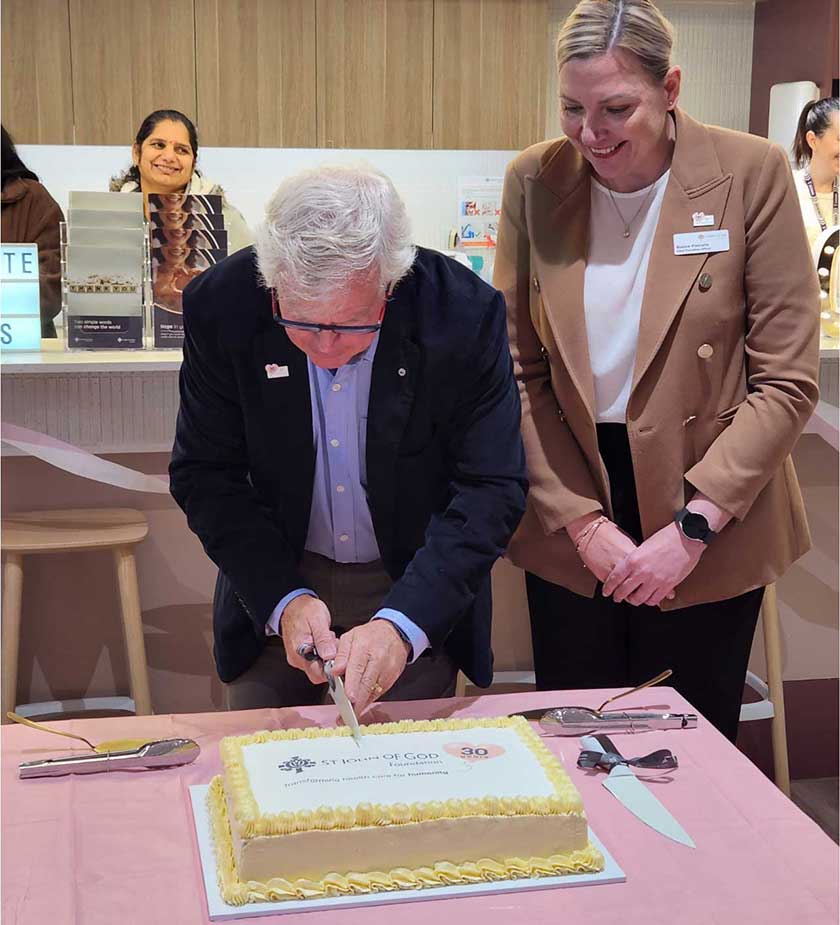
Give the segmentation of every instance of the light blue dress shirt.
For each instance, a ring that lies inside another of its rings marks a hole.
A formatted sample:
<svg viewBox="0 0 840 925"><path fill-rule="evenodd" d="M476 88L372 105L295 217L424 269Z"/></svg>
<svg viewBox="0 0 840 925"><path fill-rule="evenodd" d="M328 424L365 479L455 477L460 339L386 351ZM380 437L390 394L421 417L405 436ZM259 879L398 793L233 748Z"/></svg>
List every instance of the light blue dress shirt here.
<svg viewBox="0 0 840 925"><path fill-rule="evenodd" d="M340 563L364 563L379 560L380 554L367 501L366 448L367 417L373 362L379 338L378 333L367 350L333 372L318 367L308 361L313 430L316 459L311 510L305 549ZM372 619L386 619L396 625L408 638L412 648L411 663L430 645L427 635L402 612L389 608L381 608ZM300 588L285 595L274 609L266 627L267 635L279 634L280 617L287 604L302 594L318 595L310 589Z"/></svg>

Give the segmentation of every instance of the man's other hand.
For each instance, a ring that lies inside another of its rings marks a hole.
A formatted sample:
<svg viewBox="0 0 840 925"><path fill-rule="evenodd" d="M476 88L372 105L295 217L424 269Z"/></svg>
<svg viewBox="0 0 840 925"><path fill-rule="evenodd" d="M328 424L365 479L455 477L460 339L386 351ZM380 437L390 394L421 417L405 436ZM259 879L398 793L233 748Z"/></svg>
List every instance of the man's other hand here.
<svg viewBox="0 0 840 925"><path fill-rule="evenodd" d="M392 623L384 619L377 619L352 629L342 635L338 642L338 649L333 668L334 674L343 675L346 694L358 715L385 692L390 689L402 674L409 656L409 647Z"/></svg>

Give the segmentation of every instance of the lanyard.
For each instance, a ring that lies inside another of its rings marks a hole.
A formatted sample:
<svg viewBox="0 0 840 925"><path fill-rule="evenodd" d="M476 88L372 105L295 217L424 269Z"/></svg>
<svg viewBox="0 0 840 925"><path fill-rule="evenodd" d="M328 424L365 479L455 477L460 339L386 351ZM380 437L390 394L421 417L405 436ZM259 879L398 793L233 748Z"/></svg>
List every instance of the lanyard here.
<svg viewBox="0 0 840 925"><path fill-rule="evenodd" d="M807 186L812 203L822 231L826 231L827 225L821 211L818 200L814 184L810 173L806 172L803 178ZM833 225L838 225L838 181L835 177L832 187L832 201Z"/></svg>

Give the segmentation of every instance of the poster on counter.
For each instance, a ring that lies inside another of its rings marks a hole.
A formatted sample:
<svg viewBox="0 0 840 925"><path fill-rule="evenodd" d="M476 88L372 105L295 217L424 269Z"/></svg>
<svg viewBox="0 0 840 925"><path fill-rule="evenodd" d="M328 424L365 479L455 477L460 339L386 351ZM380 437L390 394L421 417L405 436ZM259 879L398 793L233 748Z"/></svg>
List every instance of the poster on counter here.
<svg viewBox="0 0 840 925"><path fill-rule="evenodd" d="M222 250L228 251L228 234L226 230L188 229L184 227L176 228L152 228L150 230L150 244L153 249L172 246L182 246L191 249Z"/></svg>
<svg viewBox="0 0 840 925"><path fill-rule="evenodd" d="M68 348L86 349L143 349L143 247L107 247L69 243L66 249L66 327Z"/></svg>
<svg viewBox="0 0 840 925"><path fill-rule="evenodd" d="M164 211L149 211L151 229L163 229L212 230L225 230L225 216L221 213L209 213L187 212L182 210Z"/></svg>
<svg viewBox="0 0 840 925"><path fill-rule="evenodd" d="M151 251L153 300L152 311L154 346L159 349L178 348L182 347L184 334L182 308L183 291L191 280L227 256L227 249L198 249L178 244L161 247L153 247Z"/></svg>
<svg viewBox="0 0 840 925"><path fill-rule="evenodd" d="M491 284L501 207L503 177L478 177L458 178L458 239L463 252L469 260L472 269L485 281Z"/></svg>
<svg viewBox="0 0 840 925"><path fill-rule="evenodd" d="M201 195L196 195L181 193L169 193L165 194L148 194L149 212L181 212L205 214L223 214L223 203L221 194Z"/></svg>
<svg viewBox="0 0 840 925"><path fill-rule="evenodd" d="M221 195L197 196L185 194L153 194L149 197L149 225L152 291L152 326L154 347L160 349L181 348L184 335L182 307L182 293L191 280L227 256L228 248L228 234L225 229Z"/></svg>
<svg viewBox="0 0 840 925"><path fill-rule="evenodd" d="M497 238L499 218L501 213L501 201L503 182L503 177L464 177L458 179L458 235L463 246L477 245L495 247Z"/></svg>

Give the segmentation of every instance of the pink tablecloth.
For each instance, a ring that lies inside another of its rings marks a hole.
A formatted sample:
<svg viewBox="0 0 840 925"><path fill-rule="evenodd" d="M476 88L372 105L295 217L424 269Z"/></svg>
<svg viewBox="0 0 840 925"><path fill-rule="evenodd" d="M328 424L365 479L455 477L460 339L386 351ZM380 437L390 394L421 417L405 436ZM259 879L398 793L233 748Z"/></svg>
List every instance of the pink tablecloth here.
<svg viewBox="0 0 840 925"><path fill-rule="evenodd" d="M626 873L627 883L276 916L254 919L261 923L363 925L426 925L432 916L439 925L570 923L585 925L735 925L826 925L838 922L838 847L770 783L751 763L702 720L698 729L615 737L618 747L630 754L670 746L680 758L680 769L670 782L650 786L696 840L696 851L672 843L633 818L601 785L602 776L575 769L579 741L557 737L544 740L565 764L583 796L591 825ZM203 750L197 762L182 769L25 781L17 780L17 763L61 752L61 741L25 727L2 727L2 925L195 925L208 921L188 793L190 785L207 782L219 771L218 742L223 735L336 722L332 706L294 710L160 716L64 722L57 727L92 738L191 736ZM373 719L497 716L513 710L572 703L597 706L609 692L531 693L377 707ZM678 711L690 708L674 691L664 688L632 695L625 706L664 705Z"/></svg>

